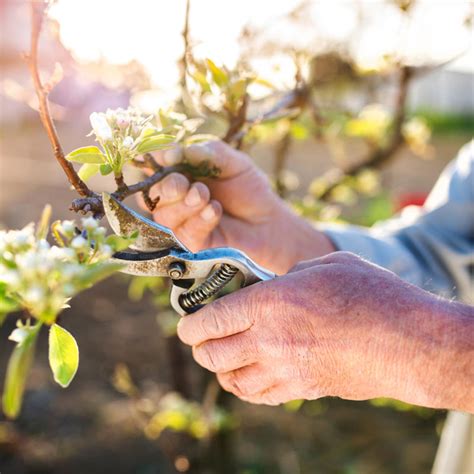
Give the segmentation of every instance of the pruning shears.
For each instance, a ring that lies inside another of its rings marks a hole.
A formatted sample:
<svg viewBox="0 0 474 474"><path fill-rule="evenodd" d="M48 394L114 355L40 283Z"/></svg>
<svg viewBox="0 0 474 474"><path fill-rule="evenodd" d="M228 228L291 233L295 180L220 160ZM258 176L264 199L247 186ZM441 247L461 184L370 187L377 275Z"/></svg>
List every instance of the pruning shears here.
<svg viewBox="0 0 474 474"><path fill-rule="evenodd" d="M138 276L170 277L172 281L170 297L171 306L182 316L195 312L212 297L216 295L232 280L240 274L242 287L275 278L275 274L261 267L239 250L227 247L208 249L193 253L177 239L172 230L149 219L129 208L108 193L103 193L103 203L105 214L112 229L117 234L123 236L138 231L138 237L126 251L117 252L112 256L113 260L124 265L122 272Z"/></svg>

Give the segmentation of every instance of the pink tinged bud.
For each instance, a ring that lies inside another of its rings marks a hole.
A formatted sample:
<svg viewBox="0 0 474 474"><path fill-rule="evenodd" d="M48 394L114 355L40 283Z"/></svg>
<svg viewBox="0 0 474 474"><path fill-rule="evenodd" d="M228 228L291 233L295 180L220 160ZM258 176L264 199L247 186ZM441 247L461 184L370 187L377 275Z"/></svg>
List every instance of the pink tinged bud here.
<svg viewBox="0 0 474 474"><path fill-rule="evenodd" d="M116 120L117 126L122 130L126 128L130 125L130 121L127 117L123 116L119 116Z"/></svg>

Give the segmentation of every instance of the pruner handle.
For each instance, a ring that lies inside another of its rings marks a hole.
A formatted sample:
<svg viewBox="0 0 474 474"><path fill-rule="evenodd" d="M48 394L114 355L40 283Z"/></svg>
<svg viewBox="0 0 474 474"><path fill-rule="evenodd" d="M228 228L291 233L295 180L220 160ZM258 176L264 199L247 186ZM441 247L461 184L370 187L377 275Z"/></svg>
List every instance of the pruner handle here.
<svg viewBox="0 0 474 474"><path fill-rule="evenodd" d="M203 257L203 265L213 262L209 269L208 275L204 278L188 279L190 278L174 279L170 297L172 307L182 316L193 313L199 309L211 298L216 295L232 280L239 274L243 277L241 287L245 287L258 282L270 280L276 277L274 273L262 268L241 252L230 248L205 250L194 255Z"/></svg>

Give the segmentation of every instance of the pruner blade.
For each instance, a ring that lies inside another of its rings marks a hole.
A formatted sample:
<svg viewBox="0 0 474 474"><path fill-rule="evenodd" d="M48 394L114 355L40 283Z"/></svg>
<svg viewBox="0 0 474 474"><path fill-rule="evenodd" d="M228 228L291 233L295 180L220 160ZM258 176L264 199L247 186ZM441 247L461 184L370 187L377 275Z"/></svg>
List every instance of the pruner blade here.
<svg viewBox="0 0 474 474"><path fill-rule="evenodd" d="M190 251L177 239L172 230L168 228L150 220L129 208L105 191L102 195L103 205L106 217L111 227L116 234L123 236L127 236L138 229L139 234L136 240L129 248L146 252L152 252L170 249L179 249L188 252Z"/></svg>

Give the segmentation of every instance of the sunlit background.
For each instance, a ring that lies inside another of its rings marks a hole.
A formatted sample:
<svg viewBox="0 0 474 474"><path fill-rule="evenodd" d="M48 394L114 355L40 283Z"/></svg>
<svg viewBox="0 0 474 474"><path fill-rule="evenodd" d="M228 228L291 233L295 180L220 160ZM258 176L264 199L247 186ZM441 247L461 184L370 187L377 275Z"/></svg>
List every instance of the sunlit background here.
<svg viewBox="0 0 474 474"><path fill-rule="evenodd" d="M366 68L378 67L386 55L396 55L415 65L432 65L449 61L449 69L474 72L473 27L462 27L472 5L470 1L419 1L408 19L396 5L383 2L318 1L310 2L304 10L304 21L295 21L289 15L301 4L301 0L276 0L269 2L248 0L218 2L214 0L198 0L192 3L190 14L191 35L194 54L198 57L210 57L219 63L234 68L245 48L242 38L243 28L249 28L258 31L261 38L287 48L304 49L313 53L338 45L346 45L361 67ZM185 0L172 2L135 0L133 6L125 0L58 0L51 13L59 22L61 40L79 62L104 61L115 64L126 64L133 60L142 64L150 75L154 86L165 92L168 99L176 90L179 72L176 65L183 52L182 32L184 24ZM279 84L291 84L294 73L293 64L288 54L275 54L262 60L258 51L250 61L256 71Z"/></svg>

